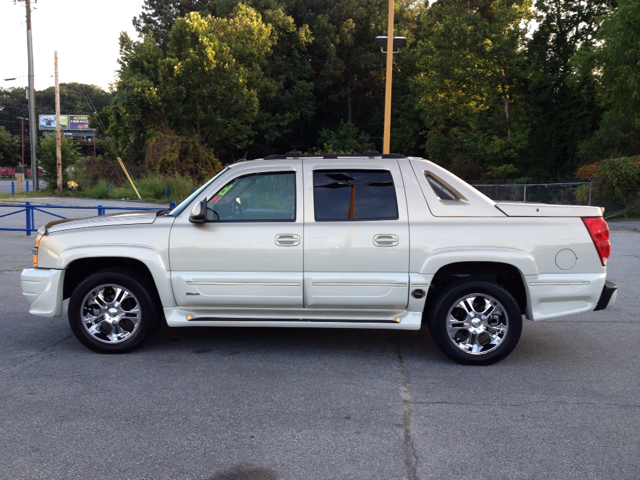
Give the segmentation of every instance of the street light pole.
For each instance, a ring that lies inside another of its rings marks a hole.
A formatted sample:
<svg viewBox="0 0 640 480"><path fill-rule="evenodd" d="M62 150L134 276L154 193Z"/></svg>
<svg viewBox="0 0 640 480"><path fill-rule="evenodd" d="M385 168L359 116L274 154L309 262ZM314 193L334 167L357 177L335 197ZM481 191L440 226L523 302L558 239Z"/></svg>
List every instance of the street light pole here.
<svg viewBox="0 0 640 480"><path fill-rule="evenodd" d="M39 186L36 157L36 145L37 139L36 135L35 110L35 97L34 76L33 53L32 39L31 22L31 0L25 0L26 8L27 35L28 57L28 90L29 112L30 138L31 148L31 162L33 185L34 190L39 190Z"/></svg>
<svg viewBox="0 0 640 480"><path fill-rule="evenodd" d="M386 77L385 100L385 112L383 140L383 154L390 154L390 139L391 105L392 83L393 48L394 36L394 0L389 0L388 26L387 45Z"/></svg>

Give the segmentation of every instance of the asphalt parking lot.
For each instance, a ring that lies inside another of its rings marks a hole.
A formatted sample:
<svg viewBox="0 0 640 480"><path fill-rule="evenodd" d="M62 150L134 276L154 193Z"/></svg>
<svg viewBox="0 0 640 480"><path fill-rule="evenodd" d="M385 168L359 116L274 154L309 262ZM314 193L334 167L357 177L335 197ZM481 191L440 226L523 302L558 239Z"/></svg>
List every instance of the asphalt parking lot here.
<svg viewBox="0 0 640 480"><path fill-rule="evenodd" d="M609 261L609 278L620 287L615 308L545 322L526 322L518 348L505 360L488 368L455 365L439 352L427 332L321 329L162 328L144 347L126 355L99 355L83 347L72 335L66 319L30 316L20 291L19 269L30 267L33 238L18 232L0 232L0 479L86 479L309 480L346 479L640 479L640 313L640 222L611 222L613 254Z"/></svg>

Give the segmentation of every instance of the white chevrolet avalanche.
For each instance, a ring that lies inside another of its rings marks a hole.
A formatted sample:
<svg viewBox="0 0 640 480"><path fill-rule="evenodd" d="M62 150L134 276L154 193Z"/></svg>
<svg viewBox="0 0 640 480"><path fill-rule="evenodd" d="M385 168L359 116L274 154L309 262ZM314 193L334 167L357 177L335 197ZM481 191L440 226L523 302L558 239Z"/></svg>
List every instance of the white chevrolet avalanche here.
<svg viewBox="0 0 640 480"><path fill-rule="evenodd" d="M617 286L606 280L606 262L610 253L609 232L599 207L494 202L443 168L423 159L370 152L360 155L304 155L294 152L230 165L174 209L51 222L40 230L34 249L34 268L22 271L22 291L30 304L30 314L48 317L63 315L63 300L69 298L68 317L73 334L87 347L100 353L130 352L153 334L163 317L170 327L203 326L366 328L417 330L425 323L440 349L453 360L467 364L492 364L504 358L514 349L522 332L522 319L539 320L603 309L614 304Z"/></svg>

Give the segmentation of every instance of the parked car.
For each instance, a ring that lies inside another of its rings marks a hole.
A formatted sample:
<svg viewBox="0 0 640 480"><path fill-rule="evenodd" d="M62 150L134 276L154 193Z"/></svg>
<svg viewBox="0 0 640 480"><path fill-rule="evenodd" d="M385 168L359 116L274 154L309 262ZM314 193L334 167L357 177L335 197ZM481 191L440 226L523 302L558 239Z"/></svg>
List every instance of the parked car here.
<svg viewBox="0 0 640 480"><path fill-rule="evenodd" d="M494 202L440 166L422 159L369 152L363 155L304 155L292 152L230 165L174 209L51 222L39 230L34 251L34 268L22 271L22 288L35 316L61 316L63 300L70 297L68 315L71 328L80 342L96 352L111 353L132 351L152 335L163 317L170 327L203 326L373 328L417 330L426 324L440 349L453 360L467 364L492 364L504 358L517 346L524 319L541 320L607 308L615 303L617 286L606 280L606 263L610 253L609 232L599 207Z"/></svg>
<svg viewBox="0 0 640 480"><path fill-rule="evenodd" d="M15 178L16 176L16 170L15 168L7 167L0 167L0 177L3 178Z"/></svg>
<svg viewBox="0 0 640 480"><path fill-rule="evenodd" d="M26 178L31 178L32 176L32 170L33 169L29 168L26 170L27 172ZM45 173L43 169L39 167L38 168L38 176L40 177Z"/></svg>

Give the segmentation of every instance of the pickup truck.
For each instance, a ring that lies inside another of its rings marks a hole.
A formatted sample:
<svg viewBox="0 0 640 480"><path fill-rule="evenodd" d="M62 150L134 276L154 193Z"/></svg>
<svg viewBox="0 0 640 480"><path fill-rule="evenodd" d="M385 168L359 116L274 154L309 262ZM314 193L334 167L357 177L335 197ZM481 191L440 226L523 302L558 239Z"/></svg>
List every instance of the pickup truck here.
<svg viewBox="0 0 640 480"><path fill-rule="evenodd" d="M425 324L442 352L458 363L485 365L502 360L515 348L521 334L523 319L540 320L607 308L615 303L617 287L606 279L606 263L610 253L609 230L599 207L494 202L461 179L428 160L394 154L310 155L291 152L228 166L175 208L158 211L125 213L84 219L54 221L39 230L33 254L34 267L21 273L22 292L30 304L30 314L48 317L63 315L63 301L69 297L68 316L72 332L86 347L101 353L129 352L151 337L163 317L170 327L206 326L419 329Z"/></svg>

